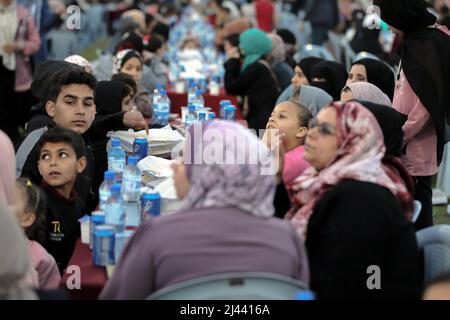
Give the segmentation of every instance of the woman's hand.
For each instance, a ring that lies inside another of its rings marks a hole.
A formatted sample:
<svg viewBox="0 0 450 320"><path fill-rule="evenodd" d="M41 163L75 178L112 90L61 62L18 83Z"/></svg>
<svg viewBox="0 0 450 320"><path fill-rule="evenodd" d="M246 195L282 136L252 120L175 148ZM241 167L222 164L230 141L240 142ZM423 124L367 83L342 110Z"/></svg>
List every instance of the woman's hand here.
<svg viewBox="0 0 450 320"><path fill-rule="evenodd" d="M126 112L123 117L123 124L128 127L133 129L140 130L145 129L148 136L148 125L143 116L142 113L133 109L133 110Z"/></svg>
<svg viewBox="0 0 450 320"><path fill-rule="evenodd" d="M232 47L231 49L227 50L226 54L228 59L236 58L238 59L240 58L240 54L239 49L238 47Z"/></svg>
<svg viewBox="0 0 450 320"><path fill-rule="evenodd" d="M15 42L7 42L3 45L2 49L5 54L9 55L13 53L14 53L17 48L17 46Z"/></svg>

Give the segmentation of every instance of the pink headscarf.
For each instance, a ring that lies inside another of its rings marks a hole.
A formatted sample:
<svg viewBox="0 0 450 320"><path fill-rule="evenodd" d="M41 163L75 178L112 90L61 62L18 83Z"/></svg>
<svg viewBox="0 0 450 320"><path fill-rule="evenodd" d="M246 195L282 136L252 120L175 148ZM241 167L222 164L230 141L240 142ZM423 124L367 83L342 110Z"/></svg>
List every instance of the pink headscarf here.
<svg viewBox="0 0 450 320"><path fill-rule="evenodd" d="M382 132L375 118L371 112L356 102L341 103L337 101L330 106L337 110L337 120L336 131L340 147L336 157L330 165L319 172L314 168L307 169L302 176L297 178L289 188L295 193L293 197L293 206L286 216L292 223L301 237L305 240L308 221L317 203L332 185L336 185L343 180L348 179L373 183L390 190L400 201L404 208L410 207L412 198L401 178L382 164L385 151ZM408 216L411 212L405 212Z"/></svg>
<svg viewBox="0 0 450 320"><path fill-rule="evenodd" d="M0 130L0 150L1 155L0 176L0 203L7 204L12 198L14 190L15 180L16 165L14 148L10 139L4 132Z"/></svg>

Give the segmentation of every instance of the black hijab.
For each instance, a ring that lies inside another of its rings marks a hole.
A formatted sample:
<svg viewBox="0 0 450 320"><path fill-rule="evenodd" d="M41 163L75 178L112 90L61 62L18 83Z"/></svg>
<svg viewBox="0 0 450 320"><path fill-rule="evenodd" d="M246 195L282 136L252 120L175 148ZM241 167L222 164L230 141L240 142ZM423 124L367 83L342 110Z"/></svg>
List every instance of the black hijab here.
<svg viewBox="0 0 450 320"><path fill-rule="evenodd" d="M437 160L439 165L442 158L444 145L450 140L448 128L450 120L450 37L443 32L435 28L427 28L435 23L436 17L427 11L424 0L375 0L373 5L378 5L381 10L381 18L387 23L403 31L406 35L400 48L401 66L407 79L415 93L426 108L433 120L437 136Z"/></svg>
<svg viewBox="0 0 450 320"><path fill-rule="evenodd" d="M311 78L321 78L326 81L322 82L312 80L311 85L319 88L325 91L333 97L334 101L340 100L341 92L345 85L348 75L346 69L343 64L337 62L331 61L323 61L315 65L311 70Z"/></svg>
<svg viewBox="0 0 450 320"><path fill-rule="evenodd" d="M302 71L308 80L308 81L311 85L312 80L311 75L311 71L314 66L323 61L325 61L321 58L315 57L308 57L308 58L301 59L297 65L298 66L302 69Z"/></svg>
<svg viewBox="0 0 450 320"><path fill-rule="evenodd" d="M391 101L393 100L395 85L395 77L394 72L386 63L372 59L368 58L364 58L353 63L352 67L355 65L363 65L366 71L368 82L378 87L382 91L389 97Z"/></svg>
<svg viewBox="0 0 450 320"><path fill-rule="evenodd" d="M122 102L123 98L129 94L131 89L126 86L123 82L115 80L111 81L101 81L97 83L95 98L95 102L98 114L104 115L113 114L117 113L122 111Z"/></svg>
<svg viewBox="0 0 450 320"><path fill-rule="evenodd" d="M366 13L362 10L353 10L352 17L355 30L355 34L353 38L350 42L350 45L354 52L358 53L363 51L368 52L381 58L383 54L383 50L379 41L380 29L370 29L364 26L364 20Z"/></svg>
<svg viewBox="0 0 450 320"><path fill-rule="evenodd" d="M372 113L375 117L383 133L384 139L384 143L386 147L386 155L390 155L400 157L402 148L403 138L403 132L402 128L407 119L407 116L402 114L394 109L390 107L366 101L358 101Z"/></svg>

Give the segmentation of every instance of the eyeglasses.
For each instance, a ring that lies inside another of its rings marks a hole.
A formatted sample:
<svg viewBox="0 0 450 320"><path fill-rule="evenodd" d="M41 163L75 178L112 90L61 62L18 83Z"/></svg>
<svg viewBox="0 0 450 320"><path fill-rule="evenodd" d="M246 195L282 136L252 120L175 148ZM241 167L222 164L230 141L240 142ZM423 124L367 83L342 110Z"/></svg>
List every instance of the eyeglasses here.
<svg viewBox="0 0 450 320"><path fill-rule="evenodd" d="M319 123L318 124L317 119L313 119L309 121L308 126L308 130L311 130L317 127L318 129L319 134L323 135L321 136L334 135L336 131L336 128L332 125L328 123Z"/></svg>

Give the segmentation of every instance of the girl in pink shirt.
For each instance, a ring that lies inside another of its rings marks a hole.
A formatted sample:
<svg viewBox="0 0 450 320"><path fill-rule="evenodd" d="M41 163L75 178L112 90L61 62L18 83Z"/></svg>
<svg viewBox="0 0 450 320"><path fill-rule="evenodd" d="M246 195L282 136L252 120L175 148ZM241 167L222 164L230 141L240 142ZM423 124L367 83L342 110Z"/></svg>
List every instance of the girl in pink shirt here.
<svg viewBox="0 0 450 320"><path fill-rule="evenodd" d="M303 145L307 132L308 123L312 118L311 111L292 100L288 100L277 105L273 111L266 126L266 130L278 129L283 136L282 141L286 152L284 156L284 164L282 176L282 180L287 187L295 178L302 174L304 170L308 168L309 164L303 159L303 153L304 149Z"/></svg>
<svg viewBox="0 0 450 320"><path fill-rule="evenodd" d="M11 211L15 214L21 226L24 230L28 238L29 251L34 269L30 273L36 288L50 290L58 288L61 278L55 260L44 248L41 244L45 239L45 211L46 205L42 193L39 188L31 184L30 180L20 179L16 183L16 189L11 207Z"/></svg>

